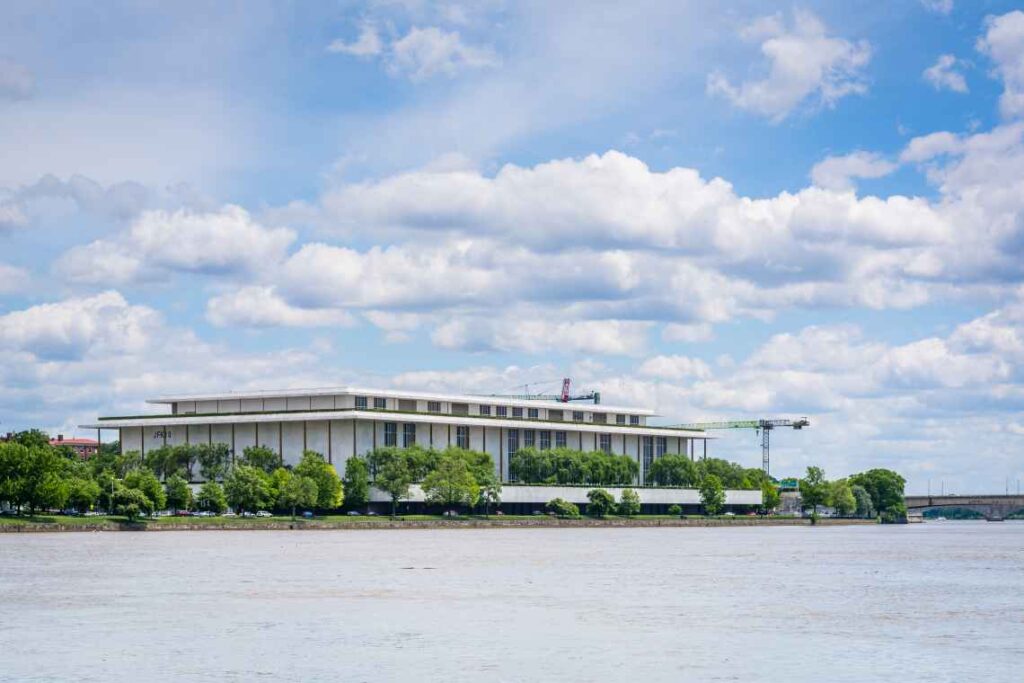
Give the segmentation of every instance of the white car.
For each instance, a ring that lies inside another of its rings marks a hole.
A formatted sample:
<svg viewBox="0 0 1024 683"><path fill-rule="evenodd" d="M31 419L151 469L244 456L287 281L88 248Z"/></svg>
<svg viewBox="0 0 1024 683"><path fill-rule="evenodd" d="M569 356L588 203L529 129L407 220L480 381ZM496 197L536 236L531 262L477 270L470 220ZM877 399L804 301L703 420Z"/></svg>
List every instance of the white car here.
<svg viewBox="0 0 1024 683"><path fill-rule="evenodd" d="M272 513L268 511L262 510L257 512L256 511L256 516L259 517L271 517Z"/></svg>

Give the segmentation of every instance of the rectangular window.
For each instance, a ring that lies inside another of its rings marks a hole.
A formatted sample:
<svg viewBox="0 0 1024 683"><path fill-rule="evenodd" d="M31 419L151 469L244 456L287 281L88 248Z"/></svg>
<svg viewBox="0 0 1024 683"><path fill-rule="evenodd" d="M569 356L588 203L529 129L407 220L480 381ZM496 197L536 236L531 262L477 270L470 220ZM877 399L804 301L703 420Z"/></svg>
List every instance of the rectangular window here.
<svg viewBox="0 0 1024 683"><path fill-rule="evenodd" d="M627 416L623 414L617 414L616 417L616 424L623 425L625 425Z"/></svg>
<svg viewBox="0 0 1024 683"><path fill-rule="evenodd" d="M603 424L607 423L607 415L603 413L593 413L593 423Z"/></svg>
<svg viewBox="0 0 1024 683"><path fill-rule="evenodd" d="M384 423L384 447L397 447L397 423L391 422Z"/></svg>
<svg viewBox="0 0 1024 683"><path fill-rule="evenodd" d="M417 403L415 400L407 399L399 399L398 404L398 410L405 412L417 412Z"/></svg>
<svg viewBox="0 0 1024 683"><path fill-rule="evenodd" d="M555 444L556 448L566 448L567 442L567 431L555 431Z"/></svg>
<svg viewBox="0 0 1024 683"><path fill-rule="evenodd" d="M373 405L374 409L379 409L381 410L386 409L386 399L381 397L375 397L373 400Z"/></svg>
<svg viewBox="0 0 1024 683"><path fill-rule="evenodd" d="M631 425L635 426L640 424L640 417L637 415L630 415L630 425Z"/></svg>
<svg viewBox="0 0 1024 683"><path fill-rule="evenodd" d="M512 417L521 419L523 416L523 409L520 407L512 407Z"/></svg>
<svg viewBox="0 0 1024 683"><path fill-rule="evenodd" d="M540 430L539 433L539 450L551 450L551 430Z"/></svg>
<svg viewBox="0 0 1024 683"><path fill-rule="evenodd" d="M519 448L519 429L509 429L507 432L507 447L508 457L510 458L518 452Z"/></svg>
<svg viewBox="0 0 1024 683"><path fill-rule="evenodd" d="M367 397L363 396L355 396L355 408L358 410L366 410L368 405L367 401Z"/></svg>
<svg viewBox="0 0 1024 683"><path fill-rule="evenodd" d="M667 437L657 437L656 444L655 457L660 458L666 454L667 450Z"/></svg>
<svg viewBox="0 0 1024 683"><path fill-rule="evenodd" d="M539 419L539 409L535 408L529 408L527 411L527 415L528 419Z"/></svg>
<svg viewBox="0 0 1024 683"><path fill-rule="evenodd" d="M524 430L524 447L530 448L535 447L536 443L536 430Z"/></svg>
<svg viewBox="0 0 1024 683"><path fill-rule="evenodd" d="M469 405L466 403L451 403L451 415L465 416L469 414Z"/></svg>
<svg viewBox="0 0 1024 683"><path fill-rule="evenodd" d="M441 402L437 401L427 401L427 412L441 413Z"/></svg>
<svg viewBox="0 0 1024 683"><path fill-rule="evenodd" d="M611 453L611 434L599 434L599 449L605 453Z"/></svg>
<svg viewBox="0 0 1024 683"><path fill-rule="evenodd" d="M584 413L581 411L573 411L573 421L578 422L584 422Z"/></svg>
<svg viewBox="0 0 1024 683"><path fill-rule="evenodd" d="M507 417L507 406L496 406L496 417L503 418Z"/></svg>
<svg viewBox="0 0 1024 683"><path fill-rule="evenodd" d="M548 410L548 419L555 421L563 421L563 410Z"/></svg>
<svg viewBox="0 0 1024 683"><path fill-rule="evenodd" d="M456 446L459 448L469 450L469 426L456 426Z"/></svg>
<svg viewBox="0 0 1024 683"><path fill-rule="evenodd" d="M479 414L482 416L491 416L491 405L479 405Z"/></svg>
<svg viewBox="0 0 1024 683"><path fill-rule="evenodd" d="M643 458L643 470L645 475L649 477L650 468L654 458L654 437L650 436L642 436L643 444L642 456Z"/></svg>
<svg viewBox="0 0 1024 683"><path fill-rule="evenodd" d="M416 424L412 423L403 423L403 447L409 447L416 444Z"/></svg>

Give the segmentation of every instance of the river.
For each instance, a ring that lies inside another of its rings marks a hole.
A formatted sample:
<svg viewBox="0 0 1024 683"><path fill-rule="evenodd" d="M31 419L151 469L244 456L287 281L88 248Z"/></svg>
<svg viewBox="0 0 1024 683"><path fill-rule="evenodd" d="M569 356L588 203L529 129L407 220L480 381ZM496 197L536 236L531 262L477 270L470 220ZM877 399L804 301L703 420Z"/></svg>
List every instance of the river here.
<svg viewBox="0 0 1024 683"><path fill-rule="evenodd" d="M938 522L890 527L645 528L452 530L0 534L0 681L161 681L682 681L1020 681L1024 680L1024 522Z"/></svg>

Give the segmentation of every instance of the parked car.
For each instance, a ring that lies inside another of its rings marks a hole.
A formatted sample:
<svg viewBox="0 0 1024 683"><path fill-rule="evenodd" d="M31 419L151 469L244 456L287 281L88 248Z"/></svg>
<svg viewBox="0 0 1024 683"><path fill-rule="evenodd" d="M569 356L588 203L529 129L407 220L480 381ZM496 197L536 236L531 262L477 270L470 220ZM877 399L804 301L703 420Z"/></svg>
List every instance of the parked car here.
<svg viewBox="0 0 1024 683"><path fill-rule="evenodd" d="M228 510L223 513L223 516L228 517L233 517L237 516L235 512L231 510Z"/></svg>
<svg viewBox="0 0 1024 683"><path fill-rule="evenodd" d="M361 513L358 511L352 510L345 513L349 516L361 516Z"/></svg>
<svg viewBox="0 0 1024 683"><path fill-rule="evenodd" d="M243 511L241 514L242 517L250 518L256 516L256 514L252 512L248 511Z"/></svg>
<svg viewBox="0 0 1024 683"><path fill-rule="evenodd" d="M313 512L309 511L304 511L302 516L304 517L302 518L310 519L314 517Z"/></svg>
<svg viewBox="0 0 1024 683"><path fill-rule="evenodd" d="M365 514L367 514L367 516L377 516L377 513L373 511L369 511Z"/></svg>
<svg viewBox="0 0 1024 683"><path fill-rule="evenodd" d="M257 512L256 513L256 517L271 517L272 513L268 511L262 510Z"/></svg>

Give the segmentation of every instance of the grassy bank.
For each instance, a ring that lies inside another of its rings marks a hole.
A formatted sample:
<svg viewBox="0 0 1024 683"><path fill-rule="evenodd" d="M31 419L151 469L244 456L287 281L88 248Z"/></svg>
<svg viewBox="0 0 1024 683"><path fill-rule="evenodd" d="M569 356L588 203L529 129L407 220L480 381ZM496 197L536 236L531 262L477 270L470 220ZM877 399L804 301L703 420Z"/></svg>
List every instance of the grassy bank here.
<svg viewBox="0 0 1024 683"><path fill-rule="evenodd" d="M648 515L632 517L611 516L601 519L584 518L563 519L546 516L467 516L452 518L430 515L405 515L394 519L384 516L354 517L334 515L306 519L281 516L259 518L237 517L172 517L142 518L130 523L125 517L113 516L79 517L43 516L0 517L0 532L121 531L224 530L355 529L427 528L602 527L697 527L802 526L810 524L810 520L790 517L685 517ZM818 525L874 524L873 520L829 519L819 520Z"/></svg>

